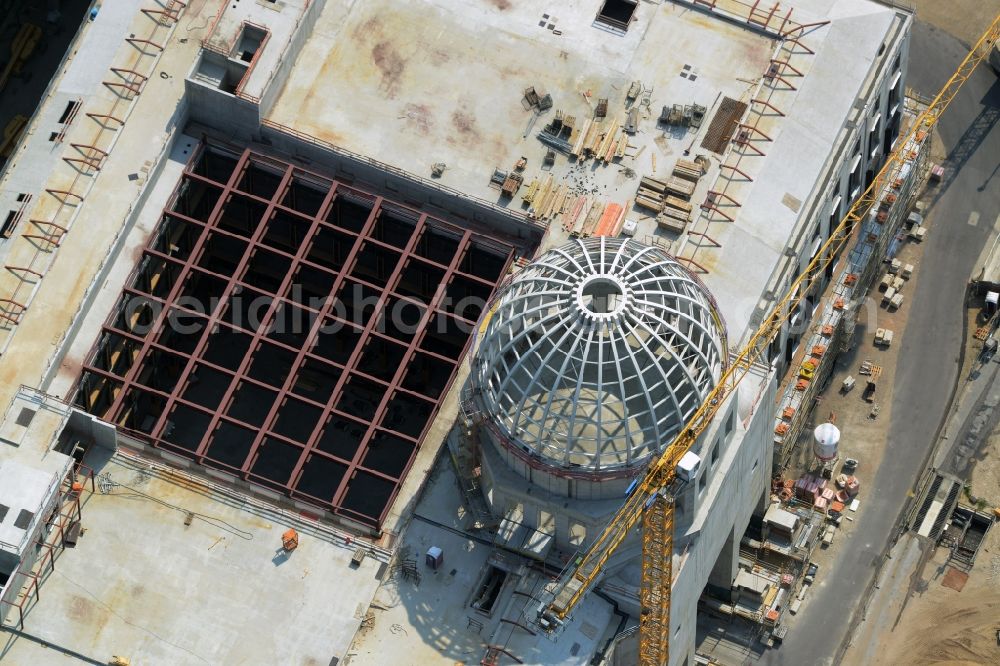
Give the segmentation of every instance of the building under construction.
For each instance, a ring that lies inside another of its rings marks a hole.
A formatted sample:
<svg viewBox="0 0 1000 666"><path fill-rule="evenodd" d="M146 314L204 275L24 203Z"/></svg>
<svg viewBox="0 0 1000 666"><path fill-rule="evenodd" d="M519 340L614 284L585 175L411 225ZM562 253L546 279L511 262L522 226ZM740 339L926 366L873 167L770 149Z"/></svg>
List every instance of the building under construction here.
<svg viewBox="0 0 1000 666"><path fill-rule="evenodd" d="M693 415L767 312L817 254L852 202L871 182L902 130L910 14L867 0L812 2L572 0L552 10L501 0L206 2L131 0L105 4L85 23L6 166L0 184L11 234L0 246L0 368L4 381L0 476L28 479L0 492L6 511L0 574L4 620L54 646L92 658L185 663L193 659L298 663L590 663L595 658L635 664L641 541L633 534L604 566L598 584L555 633L535 625L554 576L591 544L641 473ZM731 609L755 593L764 611L773 601L739 548L752 516L767 513L773 454L780 448L779 382L809 348L828 307L814 300L828 285L881 260L896 211L885 218L863 224L868 250L847 252L802 287L807 297L738 390L725 401L693 451L700 460L676 491L669 662L694 663L700 598ZM44 648L21 639L10 653L27 664ZM765 524L791 532L799 522L773 512ZM279 548L289 526L301 535L294 550ZM919 170L899 174L901 194Z"/></svg>

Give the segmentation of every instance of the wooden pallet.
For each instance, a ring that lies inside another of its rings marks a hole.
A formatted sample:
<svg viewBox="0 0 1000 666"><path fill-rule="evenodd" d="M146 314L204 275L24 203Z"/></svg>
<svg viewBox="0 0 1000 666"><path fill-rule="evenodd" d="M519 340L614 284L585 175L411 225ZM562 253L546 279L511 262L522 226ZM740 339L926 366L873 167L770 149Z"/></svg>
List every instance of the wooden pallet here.
<svg viewBox="0 0 1000 666"><path fill-rule="evenodd" d="M665 200L665 208L672 208L690 215L693 209L693 205L690 203L680 198L668 195Z"/></svg>
<svg viewBox="0 0 1000 666"><path fill-rule="evenodd" d="M649 176L643 176L640 181L640 189L646 189L654 191L661 194L665 193L667 186L667 181L662 180Z"/></svg>
<svg viewBox="0 0 1000 666"><path fill-rule="evenodd" d="M858 374L870 376L875 379L882 374L882 365L876 364L869 360L865 360L861 365Z"/></svg>
<svg viewBox="0 0 1000 666"><path fill-rule="evenodd" d="M673 176L696 183L702 175L701 166L696 163L685 160L678 160L673 169Z"/></svg>
<svg viewBox="0 0 1000 666"><path fill-rule="evenodd" d="M635 197L635 202L637 206L650 210L656 213L660 213L663 208L663 204L661 200L647 197L640 194Z"/></svg>
<svg viewBox="0 0 1000 666"><path fill-rule="evenodd" d="M989 335L990 330L990 326L981 326L975 331L974 336L975 339L981 341L985 341Z"/></svg>
<svg viewBox="0 0 1000 666"><path fill-rule="evenodd" d="M667 192L675 195L684 199L689 199L694 192L695 187L693 182L679 178L671 177L666 184L666 188Z"/></svg>

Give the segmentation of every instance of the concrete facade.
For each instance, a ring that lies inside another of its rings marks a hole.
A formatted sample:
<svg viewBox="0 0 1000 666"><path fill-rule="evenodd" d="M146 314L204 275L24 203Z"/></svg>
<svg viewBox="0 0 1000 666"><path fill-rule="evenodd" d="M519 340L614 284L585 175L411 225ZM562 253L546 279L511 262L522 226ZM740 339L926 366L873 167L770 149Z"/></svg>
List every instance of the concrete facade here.
<svg viewBox="0 0 1000 666"><path fill-rule="evenodd" d="M801 209L802 213L782 259L778 264L764 294L764 301L769 304L776 294L783 294L792 282L802 273L846 213L855 199L870 183L896 144L902 124L911 21L906 14L899 13L892 16L878 55L873 60L841 127L832 142L821 174ZM782 373L787 369L803 335L809 328L813 313L805 311L809 304L803 304L801 316L794 316L771 348L771 357ZM808 286L813 297L809 302L815 305L815 294L821 294L838 268L834 265L816 282Z"/></svg>

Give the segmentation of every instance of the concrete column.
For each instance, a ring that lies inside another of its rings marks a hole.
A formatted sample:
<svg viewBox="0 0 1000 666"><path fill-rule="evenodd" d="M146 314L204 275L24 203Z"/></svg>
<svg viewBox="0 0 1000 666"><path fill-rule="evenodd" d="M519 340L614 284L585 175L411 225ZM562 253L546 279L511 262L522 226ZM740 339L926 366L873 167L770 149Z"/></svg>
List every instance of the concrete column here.
<svg viewBox="0 0 1000 666"><path fill-rule="evenodd" d="M742 529L737 535L737 526L733 525L730 530L716 560L708 579L708 585L713 587L716 594L724 594L725 590L730 590L738 569L739 553L739 541L742 536Z"/></svg>

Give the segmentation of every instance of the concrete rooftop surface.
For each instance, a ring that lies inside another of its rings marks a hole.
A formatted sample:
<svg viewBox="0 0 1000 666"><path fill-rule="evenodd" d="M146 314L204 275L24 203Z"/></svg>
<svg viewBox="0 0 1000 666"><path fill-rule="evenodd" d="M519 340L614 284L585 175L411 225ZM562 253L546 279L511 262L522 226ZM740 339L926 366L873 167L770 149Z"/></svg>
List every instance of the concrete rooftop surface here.
<svg viewBox="0 0 1000 666"><path fill-rule="evenodd" d="M282 533L293 518L239 497L221 494L207 485L173 471L126 456L117 456L105 462L90 460L100 471L95 492L85 491L82 511L85 528L76 547L62 552L41 588L39 600L28 615L25 630L31 639L5 633L0 641L0 661L13 664L52 663L58 651L39 642L65 647L104 664L113 654L129 654L133 664L200 664L278 663L326 666L334 655L344 654L379 582L376 577L385 563L378 556L366 557L358 567L350 564L355 548L325 532L300 528L300 547L289 556L279 552Z"/></svg>
<svg viewBox="0 0 1000 666"><path fill-rule="evenodd" d="M793 45L780 45L772 35L693 9L681 2L641 2L628 32L612 35L594 21L595 2L572 0L550 10L536 4L477 0L417 0L413 2L329 0L267 117L270 121L427 178L434 162L448 165L438 181L466 194L521 210L521 192L509 201L488 183L495 167L507 172L520 157L526 157L525 184L549 174L575 194L586 194L626 206L628 218L639 222L638 238L660 238L675 254L695 261L709 271L702 277L719 302L734 341L742 336L828 156L822 148L835 138L894 19L894 10L865 0L799 0L789 3L800 23L831 21L800 38L813 54ZM640 175L667 177L677 158L705 153L711 164L691 199L695 203L733 179L733 173L719 170L720 156L700 147L712 117L725 96L746 103L760 94L763 76L772 58L793 62L798 74L787 74L795 89L777 90L767 99L786 114L782 117L762 107L751 106L751 119L761 112L770 141L752 137L767 154L762 157L749 153L739 166L754 178L754 183L732 183L726 193L741 201L739 225L702 215L689 229L709 236L723 247L660 230L643 209L632 206ZM598 98L608 98L608 119L626 120L626 93L634 80L641 83L650 103L641 105L639 128L620 164L574 163L559 153L551 170L541 169L546 147L536 136L558 110L581 120L591 117ZM664 104L700 104L708 109L701 129L660 126L656 121ZM537 115L522 104L522 93L528 86L553 97L553 108ZM559 245L567 239L561 225L550 225L545 246Z"/></svg>

